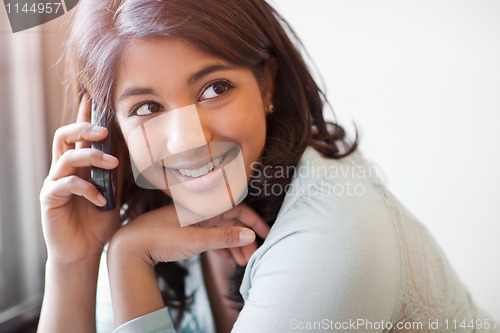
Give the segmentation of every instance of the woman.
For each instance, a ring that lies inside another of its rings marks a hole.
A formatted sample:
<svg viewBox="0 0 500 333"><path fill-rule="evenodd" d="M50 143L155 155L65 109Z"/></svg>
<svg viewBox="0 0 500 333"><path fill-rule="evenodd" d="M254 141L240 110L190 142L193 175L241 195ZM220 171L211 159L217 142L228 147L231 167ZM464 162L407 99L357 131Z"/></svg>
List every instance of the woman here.
<svg viewBox="0 0 500 333"><path fill-rule="evenodd" d="M463 332L486 327L477 309L427 232L382 185L369 165L354 153L357 144L348 144L341 126L325 123L323 116L324 96L312 78L292 40L292 30L264 0L81 1L77 9L68 45L69 111L78 110L77 122L58 129L54 141L53 164L41 193L43 225L48 251L46 286L39 332L94 331L97 277L107 273L99 265L102 250L109 241L106 255L114 316L97 311L100 328L114 319L117 331L158 332L188 331L285 332L296 329L374 331L454 331L463 320L468 325ZM103 212L95 208L107 202L89 181L90 166L118 170L118 205L114 211ZM105 128L89 125L91 100L110 116L116 158L90 148L89 141L101 141L109 134ZM212 191L214 183L225 184L226 193ZM99 304L105 304L106 292L99 288ZM229 165L234 161L238 166L232 172Z"/></svg>

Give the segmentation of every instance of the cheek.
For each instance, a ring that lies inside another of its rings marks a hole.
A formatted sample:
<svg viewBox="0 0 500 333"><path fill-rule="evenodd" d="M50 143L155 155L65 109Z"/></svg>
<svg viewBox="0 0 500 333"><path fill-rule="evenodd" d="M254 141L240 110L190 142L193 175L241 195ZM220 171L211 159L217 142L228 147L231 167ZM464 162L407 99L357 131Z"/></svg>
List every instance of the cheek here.
<svg viewBox="0 0 500 333"><path fill-rule="evenodd" d="M143 143L142 137L138 137L134 138L134 135L139 133L132 132L129 136L127 142L130 157L130 161L135 181L138 186L145 188L150 188L143 180L145 180L147 176L147 172L151 166L151 160L148 149Z"/></svg>
<svg viewBox="0 0 500 333"><path fill-rule="evenodd" d="M152 149L148 147L141 127L139 126L134 127L125 125L121 127L122 133L126 143L130 158L126 163L130 163L133 174L134 180L139 187L147 189L158 189L165 190L166 184L160 169L152 158ZM150 144L154 144L154 142L150 142Z"/></svg>
<svg viewBox="0 0 500 333"><path fill-rule="evenodd" d="M266 130L266 122L264 109L262 101L260 97L260 93L257 89L255 92L239 97L237 103L232 103L225 114L227 115L221 118L216 125L222 131L224 131L226 136L234 138L243 146L249 146L262 145L265 140ZM254 97L258 95L258 99Z"/></svg>
<svg viewBox="0 0 500 333"><path fill-rule="evenodd" d="M259 160L261 154L265 144L266 134L266 121L265 114L261 100L253 100L239 105L239 109L228 127L234 136L234 138L241 146L247 179L248 180L252 173L251 166L255 162Z"/></svg>
<svg viewBox="0 0 500 333"><path fill-rule="evenodd" d="M131 159L140 163L140 161L149 161L148 152L144 147L144 141L143 137L140 132L129 126L123 124L121 121L119 124Z"/></svg>

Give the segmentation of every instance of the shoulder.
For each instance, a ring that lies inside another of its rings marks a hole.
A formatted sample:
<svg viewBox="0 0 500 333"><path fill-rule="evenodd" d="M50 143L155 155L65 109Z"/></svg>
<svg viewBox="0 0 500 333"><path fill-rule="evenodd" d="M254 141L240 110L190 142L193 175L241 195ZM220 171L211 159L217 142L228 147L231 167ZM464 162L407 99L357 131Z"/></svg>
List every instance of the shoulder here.
<svg viewBox="0 0 500 333"><path fill-rule="evenodd" d="M383 186L377 175L375 167L367 162L360 155L353 155L340 159L325 158L318 152L312 148L308 148L296 168L293 179L286 191L286 195L278 216L264 245L273 246L285 237L294 234L300 235L300 239L306 247L311 244L331 250L340 248L345 249L355 245L358 250L384 247L385 251L398 252L397 237L393 222L391 213L388 208L386 198L381 194L379 189ZM332 244L331 240L336 240L338 244Z"/></svg>
<svg viewBox="0 0 500 333"><path fill-rule="evenodd" d="M327 200L339 206L349 201L354 201L366 203L372 203L380 198L372 191L374 184L382 183L377 176L378 172L376 167L368 162L361 155L353 154L339 159L327 158L323 156L313 148L307 148L298 164L294 169L294 176L289 186L285 189L286 195L282 206L279 212L278 221L280 216L286 214L291 207L299 200L313 200L318 201Z"/></svg>
<svg viewBox="0 0 500 333"><path fill-rule="evenodd" d="M278 297L302 299L307 308L315 300L318 307L313 310L299 309L315 317L332 318L353 318L356 312L365 316L370 314L379 319L390 320L398 299L400 282L399 248L396 233L383 199L375 190L372 181L377 176L366 174L369 165L364 163L361 157L354 156L337 160L324 158L316 150L308 149L298 165L275 223L263 245L254 253L247 266L241 289L243 297L258 303L259 295L262 299L271 294L274 287L282 287L290 292L289 296Z"/></svg>

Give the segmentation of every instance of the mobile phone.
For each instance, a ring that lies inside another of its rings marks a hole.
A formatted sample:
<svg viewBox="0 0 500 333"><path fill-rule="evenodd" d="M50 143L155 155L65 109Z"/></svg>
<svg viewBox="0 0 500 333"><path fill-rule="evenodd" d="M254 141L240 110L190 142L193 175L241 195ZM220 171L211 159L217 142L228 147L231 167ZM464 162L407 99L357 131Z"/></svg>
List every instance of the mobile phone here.
<svg viewBox="0 0 500 333"><path fill-rule="evenodd" d="M108 170L92 166L91 169L91 176L92 182L107 201L106 205L98 208L102 210L113 210L116 205L115 170ZM104 110L100 111L97 105L92 99L91 118L91 124L106 127L108 130L108 135L104 140L97 142L92 142L91 147L102 151L107 154L112 154L111 149L111 144L112 130L111 122L106 111Z"/></svg>

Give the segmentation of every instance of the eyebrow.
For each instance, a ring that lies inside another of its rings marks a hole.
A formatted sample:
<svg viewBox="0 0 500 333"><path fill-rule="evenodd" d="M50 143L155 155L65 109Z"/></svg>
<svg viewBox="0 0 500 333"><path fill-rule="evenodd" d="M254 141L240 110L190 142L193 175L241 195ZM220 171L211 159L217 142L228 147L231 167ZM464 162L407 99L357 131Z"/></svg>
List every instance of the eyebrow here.
<svg viewBox="0 0 500 333"><path fill-rule="evenodd" d="M230 65L220 64L211 64L194 73L190 76L188 80L188 84L192 84L205 76L217 71L232 70L236 69L236 67ZM143 95L149 95L158 96L155 91L151 88L142 88L132 87L125 90L118 99L118 103L124 99L130 96Z"/></svg>
<svg viewBox="0 0 500 333"><path fill-rule="evenodd" d="M124 99L130 96L139 95L152 95L157 96L153 88L142 88L132 87L127 89L121 94L121 95L118 100L118 103Z"/></svg>
<svg viewBox="0 0 500 333"><path fill-rule="evenodd" d="M205 67L197 72L192 74L189 78L188 80L188 84L191 84L199 80L205 76L212 73L217 71L228 70L234 70L236 67L230 65L220 64L212 64Z"/></svg>

